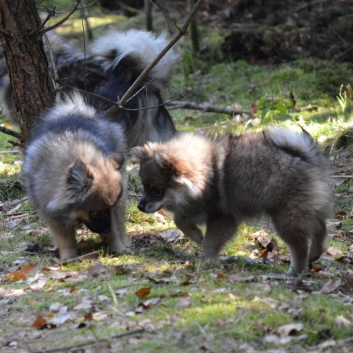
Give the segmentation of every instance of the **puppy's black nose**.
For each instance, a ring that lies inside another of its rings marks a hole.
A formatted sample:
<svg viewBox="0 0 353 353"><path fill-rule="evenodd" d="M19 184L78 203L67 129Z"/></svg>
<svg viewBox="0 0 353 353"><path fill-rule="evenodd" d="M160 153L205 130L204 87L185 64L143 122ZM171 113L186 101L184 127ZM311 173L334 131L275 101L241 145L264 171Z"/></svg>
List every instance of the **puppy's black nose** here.
<svg viewBox="0 0 353 353"><path fill-rule="evenodd" d="M139 204L138 205L138 209L143 212L145 211L145 209L146 205L145 205L144 201L140 200Z"/></svg>

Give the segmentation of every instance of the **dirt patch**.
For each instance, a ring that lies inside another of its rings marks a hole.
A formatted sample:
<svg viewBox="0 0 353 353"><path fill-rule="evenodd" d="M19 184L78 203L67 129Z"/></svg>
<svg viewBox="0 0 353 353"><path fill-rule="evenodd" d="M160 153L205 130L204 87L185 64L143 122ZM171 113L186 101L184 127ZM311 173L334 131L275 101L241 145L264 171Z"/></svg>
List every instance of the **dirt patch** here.
<svg viewBox="0 0 353 353"><path fill-rule="evenodd" d="M204 11L204 19L212 25L217 27L231 29L231 33L226 37L222 46L222 51L225 56L235 60L240 59L246 59L254 62L265 61L272 63L279 63L308 57L345 62L353 62L353 3L345 1L339 2L331 0L325 1L287 1L280 4L276 1L250 0L238 0L226 5L220 9L220 5L215 6L215 1L208 4L208 11Z"/></svg>

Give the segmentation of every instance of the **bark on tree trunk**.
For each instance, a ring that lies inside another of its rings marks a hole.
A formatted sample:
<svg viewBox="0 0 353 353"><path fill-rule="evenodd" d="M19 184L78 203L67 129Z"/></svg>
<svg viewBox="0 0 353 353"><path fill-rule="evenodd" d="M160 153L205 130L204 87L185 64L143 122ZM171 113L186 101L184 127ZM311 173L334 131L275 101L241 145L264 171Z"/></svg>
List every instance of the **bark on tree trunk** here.
<svg viewBox="0 0 353 353"><path fill-rule="evenodd" d="M35 0L1 0L0 5L0 37L4 49L4 53L8 67L18 119L21 130L21 142L24 143L29 139L32 128L36 125L44 109L52 106L54 98L54 91L51 79L49 75L48 64L45 54L41 35L30 35L31 32L38 28L41 24L37 9Z"/></svg>

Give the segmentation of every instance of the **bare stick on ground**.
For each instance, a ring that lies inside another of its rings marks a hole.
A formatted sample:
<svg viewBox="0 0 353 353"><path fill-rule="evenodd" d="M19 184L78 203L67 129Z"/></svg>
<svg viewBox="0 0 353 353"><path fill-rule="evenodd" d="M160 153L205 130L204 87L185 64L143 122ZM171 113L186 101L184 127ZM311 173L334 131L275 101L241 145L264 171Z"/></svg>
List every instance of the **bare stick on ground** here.
<svg viewBox="0 0 353 353"><path fill-rule="evenodd" d="M210 112L226 114L233 115L241 114L245 114L251 116L252 116L252 114L250 110L240 110L229 108L223 108L210 105L205 103L197 104L192 102L184 101L176 101L168 103L169 109L181 109L199 110L205 112Z"/></svg>
<svg viewBox="0 0 353 353"><path fill-rule="evenodd" d="M112 336L112 337L105 339L101 339L97 342L96 340L88 341L84 343L76 345L70 346L54 349L45 350L37 351L32 351L32 353L52 353L71 350L73 349L82 347L90 345L96 345L100 343L106 343L112 341L110 340L118 339L123 337L132 335L142 333L146 330L143 329L135 329L137 330L128 331L124 333Z"/></svg>

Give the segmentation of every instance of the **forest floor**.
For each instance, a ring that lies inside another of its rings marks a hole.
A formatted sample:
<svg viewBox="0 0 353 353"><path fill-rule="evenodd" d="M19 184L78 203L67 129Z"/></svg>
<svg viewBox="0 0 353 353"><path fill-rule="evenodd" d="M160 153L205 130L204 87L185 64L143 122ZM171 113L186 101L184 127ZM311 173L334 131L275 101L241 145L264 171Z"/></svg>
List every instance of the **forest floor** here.
<svg viewBox="0 0 353 353"><path fill-rule="evenodd" d="M187 37L180 41L183 63L176 66L171 86L186 91L188 101L252 111L252 116L232 116L179 109L170 110L179 131L196 131L217 134L225 132L240 133L260 130L272 124L280 124L287 127L302 126L312 134L325 151L332 164L332 184L334 191L334 212L328 222L329 248L316 263L309 275L298 277L288 276L289 258L287 247L275 234L270 223L265 219L241 227L236 238L223 250L218 260L202 260L198 258L201 248L177 230L170 215L163 211L144 215L136 207L141 192L136 163L129 163L129 201L127 209L127 230L132 242L132 254L118 256L104 256L98 237L82 226L77 230L81 256L77 261L60 263L44 222L26 199L20 174L22 154L8 145L6 136L0 136L0 319L0 352L171 352L265 352L269 353L332 352L353 352L352 330L353 326L353 172L352 92L349 85L353 80L353 68L349 63L323 60L314 57L300 58L275 65L241 60L221 60L223 39L231 32L221 26L200 25L202 54L193 55ZM139 16L128 19L122 16L106 15L105 19L98 15L91 18L95 34L108 29L142 28L143 18ZM82 28L81 21L75 18L57 32L76 41ZM163 19L157 17L156 28L163 28ZM176 94L171 90L166 95L166 99ZM2 117L1 123L8 124L6 117ZM290 92L295 92L295 102L291 97Z"/></svg>

